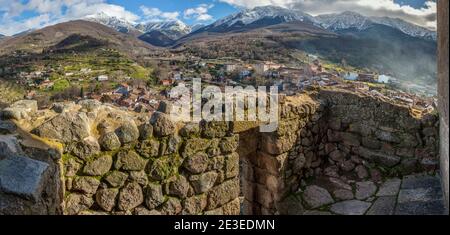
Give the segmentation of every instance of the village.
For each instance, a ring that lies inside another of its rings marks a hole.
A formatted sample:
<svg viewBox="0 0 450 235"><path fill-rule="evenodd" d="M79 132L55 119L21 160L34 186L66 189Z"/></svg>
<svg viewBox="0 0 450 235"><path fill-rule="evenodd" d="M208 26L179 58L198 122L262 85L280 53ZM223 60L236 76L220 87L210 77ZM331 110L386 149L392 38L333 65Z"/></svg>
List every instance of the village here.
<svg viewBox="0 0 450 235"><path fill-rule="evenodd" d="M94 99L139 112L151 112L155 110L161 100L169 99L169 90L176 85L183 84L187 87L191 87L192 78L201 78L203 84L217 85L223 89L227 86L277 86L281 94L292 95L322 87L334 87L348 90L375 97L391 102L409 106L414 113L421 114L434 112L436 105L436 99L432 97L422 97L396 88L398 81L393 77L365 71L343 71L323 65L317 57L310 55L310 61L300 66L296 65L285 65L269 61L257 61L250 63L231 58L223 58L219 60L204 60L200 58L192 57L180 59L174 57L161 59L156 62L158 71L153 74L158 78L151 85L142 78L138 79L121 71L96 70L88 67L80 67L79 70L58 71L58 68L41 66L40 70L30 71L25 71L19 67L9 67L5 66L0 68L0 75L15 76L16 83L27 89L26 99L34 99L41 91L59 91L67 94L58 96L64 99ZM63 75L57 79L51 78L56 71Z"/></svg>

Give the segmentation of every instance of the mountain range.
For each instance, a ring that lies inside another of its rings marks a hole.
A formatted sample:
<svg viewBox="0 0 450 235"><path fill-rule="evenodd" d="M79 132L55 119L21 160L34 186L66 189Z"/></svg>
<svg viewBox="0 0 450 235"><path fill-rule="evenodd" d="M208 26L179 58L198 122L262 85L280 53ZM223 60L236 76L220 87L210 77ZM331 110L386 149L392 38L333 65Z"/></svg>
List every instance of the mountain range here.
<svg viewBox="0 0 450 235"><path fill-rule="evenodd" d="M367 17L357 13L348 11L338 14L329 14L314 16L301 11L272 6L265 6L245 10L231 15L217 21L209 25L198 24L190 26L179 20L174 20L140 23L131 22L102 12L84 17L83 20L99 23L114 29L119 32L129 34L153 45L166 47L175 44L176 41L191 34L208 33L219 33L242 32L278 24L293 22L301 22L313 25L320 28L339 33L343 30L351 30L364 31L371 27L378 25L384 25L402 32L403 33L413 37L432 41L436 41L437 36L436 32L397 18L381 17ZM28 30L13 36L18 36L30 33L33 30ZM5 37L0 35L0 38Z"/></svg>
<svg viewBox="0 0 450 235"><path fill-rule="evenodd" d="M348 11L338 14L334 14L320 15L316 17L317 22L324 28L335 32L337 31L350 29L352 28L361 31L365 30L376 25L384 25L394 29L396 29L408 35L413 37L420 38L428 40L436 41L437 36L436 32L427 29L407 22L401 19L396 18L382 17L366 17L360 14Z"/></svg>
<svg viewBox="0 0 450 235"><path fill-rule="evenodd" d="M75 42L79 40L83 42L82 48L97 47L116 49L131 57L147 56L162 51L175 49L204 58L236 57L245 60L272 60L286 63L298 61L295 53L299 52L317 55L331 62L339 64L343 61L356 68L366 68L384 73L389 73L405 79L426 78L426 82L433 82L428 78L434 78L436 73L436 32L398 19L383 17L368 17L352 12L315 16L299 11L269 6L245 10L229 16L205 26L201 25L189 26L180 21L168 21L141 23L137 24L103 14L93 15L83 19L60 24L2 39L0 43L0 55L17 50L26 50L36 52L52 49L81 48Z"/></svg>
<svg viewBox="0 0 450 235"><path fill-rule="evenodd" d="M383 25L393 28L413 37L434 41L436 40L436 32L430 30L397 18L381 17L367 17L357 13L348 11L338 14L332 14L320 15L315 17L301 11L272 6L267 6L244 10L221 19L209 25L199 25L189 26L179 20L175 20L143 23L136 24L101 13L96 15L89 16L85 19L103 24L123 33L130 33L141 38L151 44L158 46L167 46L172 44L177 40L190 34L196 34L204 32L213 33L219 33L242 32L277 24L293 22L301 22L313 25L317 27L335 32L351 29L362 31L367 29L376 25Z"/></svg>

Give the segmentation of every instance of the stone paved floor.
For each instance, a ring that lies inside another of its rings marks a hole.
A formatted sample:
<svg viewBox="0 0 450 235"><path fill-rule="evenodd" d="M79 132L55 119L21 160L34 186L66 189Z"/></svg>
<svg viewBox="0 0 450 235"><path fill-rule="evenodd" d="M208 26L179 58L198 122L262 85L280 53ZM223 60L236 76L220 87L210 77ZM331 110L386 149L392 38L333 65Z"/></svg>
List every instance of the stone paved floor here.
<svg viewBox="0 0 450 235"><path fill-rule="evenodd" d="M328 178L324 181L318 181L305 187L299 195L303 200L304 207L303 214L310 215L330 215L334 214L341 215L440 215L446 213L443 200L443 194L441 188L440 178L438 176L420 175L410 175L402 179L396 178L387 179L381 182L377 183L370 181L355 182L351 184L344 183L337 179L332 179Z"/></svg>

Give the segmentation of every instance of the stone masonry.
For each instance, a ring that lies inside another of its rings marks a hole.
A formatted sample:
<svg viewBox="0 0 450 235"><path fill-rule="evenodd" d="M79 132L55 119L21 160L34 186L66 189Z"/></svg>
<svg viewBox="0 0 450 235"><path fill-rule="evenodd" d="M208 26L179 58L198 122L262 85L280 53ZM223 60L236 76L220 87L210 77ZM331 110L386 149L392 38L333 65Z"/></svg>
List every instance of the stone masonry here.
<svg viewBox="0 0 450 235"><path fill-rule="evenodd" d="M339 198L347 200L365 200L375 194L389 178L400 178L414 173L437 174L439 166L439 147L438 116L414 117L408 108L385 102L376 98L341 90L319 90L313 93L280 98L280 120L278 130L272 133L259 133L258 123L219 122L173 123L167 113L169 105L163 103L158 111L150 115L133 113L91 100L84 100L77 103L55 104L51 110L35 110L32 102L22 102L2 111L1 117L14 121L2 121L0 140L2 152L13 152L21 155L20 161L29 162L21 165L12 162L20 160L8 156L0 157L0 177L13 178L27 167L33 167L32 174L24 177L31 186L25 189L14 187L0 180L0 197L11 197L10 205L27 209L41 200L47 206L38 210L15 210L0 204L0 214L46 214L51 207L54 214L82 215L97 214L173 215L190 214L201 215L272 214L306 214L316 211L323 213ZM23 168L13 171L5 170L11 165ZM50 170L60 176L58 178L46 176ZM358 202L355 208L366 206ZM52 188L45 192L41 188Z"/></svg>
<svg viewBox="0 0 450 235"><path fill-rule="evenodd" d="M445 198L448 214L449 200L449 128L449 35L449 1L439 0L437 9L438 33L438 94L440 118L441 154L441 168Z"/></svg>

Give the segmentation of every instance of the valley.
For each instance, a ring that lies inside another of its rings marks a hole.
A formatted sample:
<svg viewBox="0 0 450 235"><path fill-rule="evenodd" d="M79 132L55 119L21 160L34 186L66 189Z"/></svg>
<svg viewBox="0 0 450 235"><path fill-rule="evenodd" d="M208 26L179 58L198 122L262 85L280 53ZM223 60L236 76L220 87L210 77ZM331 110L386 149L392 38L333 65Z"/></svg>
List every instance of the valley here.
<svg viewBox="0 0 450 235"><path fill-rule="evenodd" d="M108 13L106 2L105 11L97 9L86 14L6 36L0 35L0 214L113 215L381 215L445 214L440 172L440 150L442 102L437 98L437 35L434 31L395 17L367 16L353 12L313 15L294 8L270 6L237 9L218 20L208 14L215 5L200 5L182 12L166 12L156 8L140 7L142 14L138 16L118 6ZM175 229L209 230L207 224L184 223L182 219ZM211 21L199 21L195 18L205 17Z"/></svg>
<svg viewBox="0 0 450 235"><path fill-rule="evenodd" d="M178 20L135 24L101 13L79 20L71 21L5 38L0 41L0 77L2 81L21 87L21 93L12 88L11 94L22 94L22 97L16 95L4 100L12 101L25 97L38 100L40 105L44 107L55 101L80 99L86 97L106 98L120 103L127 97L111 99L122 86L143 87L151 93L164 96L172 86L190 81L197 76L205 81L223 85L276 85L298 89L317 80L326 79L341 80L337 83L345 82L350 74L370 74L375 82L379 76L390 78L388 82L378 86L428 97L436 95L436 60L434 56L436 52L435 33L397 19L366 17L356 13L345 12L341 14L313 16L302 12L276 7L258 7L231 15L206 26L189 26ZM140 103L135 96L132 102L127 100L126 104L133 103L132 108ZM278 65L271 67L270 63Z"/></svg>

